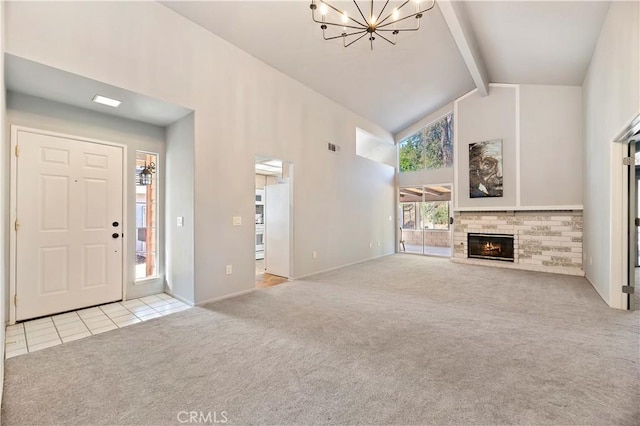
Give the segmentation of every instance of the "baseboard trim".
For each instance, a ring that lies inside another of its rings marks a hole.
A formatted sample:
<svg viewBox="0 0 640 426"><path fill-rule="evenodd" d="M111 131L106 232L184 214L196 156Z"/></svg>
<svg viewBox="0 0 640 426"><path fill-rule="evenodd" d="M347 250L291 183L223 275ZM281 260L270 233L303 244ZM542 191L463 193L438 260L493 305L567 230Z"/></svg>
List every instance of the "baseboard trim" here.
<svg viewBox="0 0 640 426"><path fill-rule="evenodd" d="M195 303L194 307L195 306L201 306L207 304L224 300L237 297L251 293L255 291L255 288L247 290L246 290L214 298L199 302Z"/></svg>
<svg viewBox="0 0 640 426"><path fill-rule="evenodd" d="M548 273L564 275L585 277L583 269L561 267L539 267L536 265L531 265L519 263L502 262L478 259L458 258L451 257L450 261L454 263L498 268L536 272Z"/></svg>
<svg viewBox="0 0 640 426"><path fill-rule="evenodd" d="M166 288L164 290L165 293L178 300L188 305L193 307L194 305L194 303L188 300L181 296L177 295L169 290L170 289Z"/></svg>
<svg viewBox="0 0 640 426"><path fill-rule="evenodd" d="M614 309L618 309L611 306L611 305L601 293L599 289L594 285L589 276L585 274L585 278L596 292L603 302L609 307Z"/></svg>
<svg viewBox="0 0 640 426"><path fill-rule="evenodd" d="M378 259L396 254L395 252L392 252L369 258L350 263L318 271L308 274L296 277L289 278L290 281L292 281L305 278L319 274L328 272L332 271L346 267L355 265L369 261Z"/></svg>

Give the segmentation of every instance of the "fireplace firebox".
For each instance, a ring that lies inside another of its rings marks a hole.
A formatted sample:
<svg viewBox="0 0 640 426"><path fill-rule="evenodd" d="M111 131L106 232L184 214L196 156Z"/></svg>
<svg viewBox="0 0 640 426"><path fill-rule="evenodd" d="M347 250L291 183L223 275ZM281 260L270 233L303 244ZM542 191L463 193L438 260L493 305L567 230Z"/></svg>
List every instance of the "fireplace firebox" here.
<svg viewBox="0 0 640 426"><path fill-rule="evenodd" d="M505 234L494 234L468 233L468 258L476 258L514 262L514 236Z"/></svg>

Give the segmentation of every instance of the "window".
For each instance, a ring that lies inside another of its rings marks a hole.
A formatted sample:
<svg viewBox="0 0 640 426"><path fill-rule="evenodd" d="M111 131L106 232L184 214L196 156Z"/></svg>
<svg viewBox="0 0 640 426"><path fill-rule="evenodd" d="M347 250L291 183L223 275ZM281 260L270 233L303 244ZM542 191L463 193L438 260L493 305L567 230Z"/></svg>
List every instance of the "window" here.
<svg viewBox="0 0 640 426"><path fill-rule="evenodd" d="M421 217L423 229L441 230L445 230L449 229L449 201L432 201L422 203L421 208Z"/></svg>
<svg viewBox="0 0 640 426"><path fill-rule="evenodd" d="M156 276L158 272L157 267L157 256L158 252L157 241L157 224L158 220L157 201L157 174L153 174L151 185L136 185L136 279L142 279ZM153 163L157 165L157 154L138 151L136 154L136 179L145 166Z"/></svg>
<svg viewBox="0 0 640 426"><path fill-rule="evenodd" d="M450 114L425 127L401 141L399 144L399 169L400 173L424 170L429 170L443 168L449 168L453 166L453 115Z"/></svg>
<svg viewBox="0 0 640 426"><path fill-rule="evenodd" d="M402 228L406 230L449 230L449 201L432 201L430 202L406 202L400 203L402 219L401 217Z"/></svg>

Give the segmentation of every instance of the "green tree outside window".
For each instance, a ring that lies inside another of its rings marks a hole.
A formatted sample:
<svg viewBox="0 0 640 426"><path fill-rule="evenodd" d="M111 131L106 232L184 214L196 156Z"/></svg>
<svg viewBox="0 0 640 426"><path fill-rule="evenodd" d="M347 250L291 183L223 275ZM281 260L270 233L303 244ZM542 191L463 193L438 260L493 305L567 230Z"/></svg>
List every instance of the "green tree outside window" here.
<svg viewBox="0 0 640 426"><path fill-rule="evenodd" d="M401 173L406 172L444 168L448 168L453 166L453 115L450 114L411 135L399 143L399 169Z"/></svg>

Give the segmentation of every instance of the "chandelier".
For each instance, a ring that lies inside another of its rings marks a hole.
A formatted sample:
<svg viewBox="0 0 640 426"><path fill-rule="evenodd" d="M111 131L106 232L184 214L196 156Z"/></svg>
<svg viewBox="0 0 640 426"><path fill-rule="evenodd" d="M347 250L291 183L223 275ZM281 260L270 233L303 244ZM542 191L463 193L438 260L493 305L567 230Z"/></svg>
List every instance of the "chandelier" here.
<svg viewBox="0 0 640 426"><path fill-rule="evenodd" d="M351 14L346 10L342 10L332 5L328 1L322 0L311 0L310 7L313 21L320 24L325 41L342 38L344 47L349 46L368 35L372 51L373 43L377 36L395 46L398 33L405 31L417 31L420 27L420 20L424 13L432 9L435 5L435 0L432 0L430 5L422 9L420 0L406 0L398 3L397 7L387 10L390 0L386 0L380 10L376 11L374 7L374 0L369 1L370 5L366 5L366 2L362 1L367 7L362 7L357 0L353 0L355 7ZM411 17L416 19L415 27L408 21ZM404 7L413 2L415 7ZM316 16L317 10L320 15L320 20Z"/></svg>

